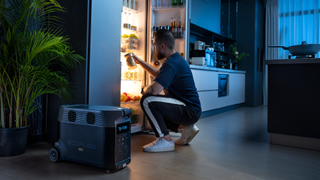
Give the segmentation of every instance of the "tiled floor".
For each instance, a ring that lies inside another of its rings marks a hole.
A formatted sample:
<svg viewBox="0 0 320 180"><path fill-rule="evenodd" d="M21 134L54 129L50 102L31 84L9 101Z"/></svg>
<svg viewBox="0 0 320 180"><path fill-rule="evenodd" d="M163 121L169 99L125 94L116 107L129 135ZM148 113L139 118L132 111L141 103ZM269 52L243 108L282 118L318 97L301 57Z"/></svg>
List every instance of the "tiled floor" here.
<svg viewBox="0 0 320 180"><path fill-rule="evenodd" d="M75 179L79 180L86 179L99 180L97 179L124 180L134 179L139 180L183 180L218 179L226 179L230 180L237 179L241 180L260 179L266 179L315 180L320 179L320 152L270 145L267 130L267 108L263 106L255 108L250 108L246 107L202 119L197 124L200 130L199 134L195 138L188 146L176 146L176 152L158 153L144 153L141 149L144 144L148 143L154 139L153 135L138 134L132 135L132 161L127 168L112 174L106 174L98 168L71 162L66 162L52 163L48 158L48 151L52 146L45 143L40 143L35 145L29 146L26 153L22 155L13 157L0 157L0 180L5 180L28 179L32 180L43 179ZM180 134L173 134L173 138L178 138Z"/></svg>

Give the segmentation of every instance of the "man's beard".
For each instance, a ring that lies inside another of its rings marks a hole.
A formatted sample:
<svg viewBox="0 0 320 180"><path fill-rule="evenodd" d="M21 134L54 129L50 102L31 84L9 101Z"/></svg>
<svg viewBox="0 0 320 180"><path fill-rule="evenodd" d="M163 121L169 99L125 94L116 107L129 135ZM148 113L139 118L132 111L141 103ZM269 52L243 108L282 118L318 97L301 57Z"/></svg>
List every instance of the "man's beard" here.
<svg viewBox="0 0 320 180"><path fill-rule="evenodd" d="M161 60L165 58L165 55L159 51L160 52L156 52L156 56L158 60Z"/></svg>

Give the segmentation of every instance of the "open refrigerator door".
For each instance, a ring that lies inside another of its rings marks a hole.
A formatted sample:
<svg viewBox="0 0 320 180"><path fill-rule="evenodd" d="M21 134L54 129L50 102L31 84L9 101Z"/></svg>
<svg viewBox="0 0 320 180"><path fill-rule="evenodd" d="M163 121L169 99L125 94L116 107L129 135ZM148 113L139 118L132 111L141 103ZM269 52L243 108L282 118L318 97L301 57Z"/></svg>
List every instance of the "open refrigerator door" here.
<svg viewBox="0 0 320 180"><path fill-rule="evenodd" d="M190 27L189 14L189 6L190 0L148 0L148 20L147 27L148 31L147 38L148 45L147 52L147 57L148 63L159 68L164 61L157 59L153 50L154 33L160 29L166 29L170 30L173 34L175 38L175 51L180 53L183 58L189 57L188 45L189 47L189 31ZM147 75L147 79L146 84L151 84L153 79L153 78Z"/></svg>
<svg viewBox="0 0 320 180"><path fill-rule="evenodd" d="M120 102L122 107L130 108L132 110L131 121L131 133L133 133L141 131L144 119L143 117L143 113L140 107L141 92L141 88L145 83L145 73L143 69L139 66L132 68L127 65L126 59L124 56L128 53L133 53L141 59L144 60L146 56L146 22L147 4L145 0L124 0L122 13L121 20L121 48L120 52L121 64L121 96Z"/></svg>

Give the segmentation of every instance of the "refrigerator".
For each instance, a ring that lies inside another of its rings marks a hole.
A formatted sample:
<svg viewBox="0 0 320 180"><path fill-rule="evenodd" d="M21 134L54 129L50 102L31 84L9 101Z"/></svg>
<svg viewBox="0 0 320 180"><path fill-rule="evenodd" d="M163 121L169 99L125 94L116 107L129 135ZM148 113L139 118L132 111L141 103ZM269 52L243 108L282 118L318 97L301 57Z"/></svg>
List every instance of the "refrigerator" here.
<svg viewBox="0 0 320 180"><path fill-rule="evenodd" d="M175 38L175 50L180 53L184 58L189 56L188 46L189 44L189 27L190 23L189 16L189 1L180 1L181 3L172 4L170 0L139 0L131 1L124 0L122 13L121 14L121 45L120 49L121 75L121 89L120 91L122 100L120 102L120 106L133 109L131 119L132 124L131 131L133 133L145 130L151 130L152 128L144 115L140 107L141 87L147 86L153 82L153 77L148 74L138 65L136 69L132 69L127 65L126 58L123 56L128 53L133 53L146 62L155 67L160 68L163 61L156 59L155 53L153 50L153 33L162 28L170 27L172 20L176 21L177 26L179 25L179 21L181 22L182 30L181 34ZM124 103L125 96L129 97Z"/></svg>
<svg viewBox="0 0 320 180"><path fill-rule="evenodd" d="M80 66L70 73L70 79L73 83L74 87L75 99L69 103L54 95L48 95L45 97L43 129L44 129L45 140L54 143L58 138L59 127L57 119L60 106L64 104L85 104L128 107L133 110L132 121L133 119L132 133L151 128L140 107L139 100L135 99L127 102L120 102L121 95L125 92L130 94L134 97L141 96L141 86L145 86L150 84L152 80L148 74L139 67L133 70L128 70L124 54L132 52L145 61L151 63L155 61L152 51L152 30L153 26L165 26L170 25L171 17L176 16L177 20L181 16L184 33L183 38L176 39L176 50L185 57L189 57L189 51L190 9L191 0L185 0L184 5L180 6L169 6L160 4L156 7L153 7L153 0L117 0L113 1L107 0L57 0L68 12L56 14L65 21L61 25L65 34L70 38L69 42L77 53L86 58L86 63ZM136 40L122 38L124 34L138 39ZM129 42L129 48L123 51L123 43Z"/></svg>

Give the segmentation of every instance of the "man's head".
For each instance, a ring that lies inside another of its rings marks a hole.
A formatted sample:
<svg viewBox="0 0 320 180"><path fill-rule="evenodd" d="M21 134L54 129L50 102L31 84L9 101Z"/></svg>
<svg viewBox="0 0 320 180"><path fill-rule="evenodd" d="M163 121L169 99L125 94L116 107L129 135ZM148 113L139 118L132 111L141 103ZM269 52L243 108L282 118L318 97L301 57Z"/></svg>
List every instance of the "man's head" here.
<svg viewBox="0 0 320 180"><path fill-rule="evenodd" d="M162 29L163 30L158 30L155 34L154 45L156 53L157 59L161 59L170 57L175 51L174 49L175 47L175 39L172 33L168 30Z"/></svg>

